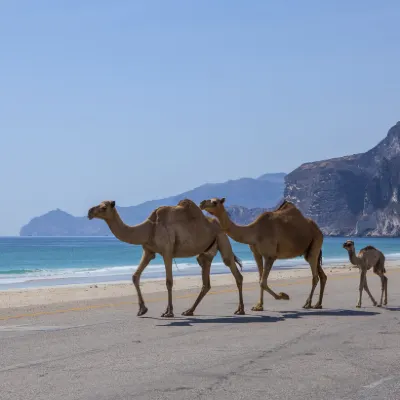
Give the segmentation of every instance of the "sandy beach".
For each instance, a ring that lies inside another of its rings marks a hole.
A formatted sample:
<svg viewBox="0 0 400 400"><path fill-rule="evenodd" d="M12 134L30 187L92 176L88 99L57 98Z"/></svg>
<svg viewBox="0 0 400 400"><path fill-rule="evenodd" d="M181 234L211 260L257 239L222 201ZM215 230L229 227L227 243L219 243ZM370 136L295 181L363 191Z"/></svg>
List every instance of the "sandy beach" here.
<svg viewBox="0 0 400 400"><path fill-rule="evenodd" d="M0 291L0 309L40 305L45 305L55 303L65 303L73 301L104 299L117 297L131 296L137 294L133 285L129 280L122 282L117 282L97 284L86 284L38 288L20 289L13 289ZM311 277L311 273L309 268L305 269L271 270L269 281L275 281L287 279ZM201 287L201 276L188 276L174 278L174 291L185 290ZM165 279L161 279L141 280L141 287L144 294L149 293L166 292ZM350 264L336 264L334 265L325 265L324 270L328 275L347 274L358 274L358 269L350 266ZM212 287L220 287L234 285L235 283L233 276L229 273L225 274L211 275L211 281ZM258 280L258 272L243 272L244 280L244 287L247 284L255 284ZM388 270L396 269L400 269L400 261L387 261L386 266ZM372 277L373 273L369 272L368 276Z"/></svg>

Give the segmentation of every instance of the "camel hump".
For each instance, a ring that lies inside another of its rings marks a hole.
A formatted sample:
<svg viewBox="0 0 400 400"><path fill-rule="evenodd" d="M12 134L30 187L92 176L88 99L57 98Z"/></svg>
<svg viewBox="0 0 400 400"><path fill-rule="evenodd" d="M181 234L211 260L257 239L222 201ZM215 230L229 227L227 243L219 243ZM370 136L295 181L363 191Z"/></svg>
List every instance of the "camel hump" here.
<svg viewBox="0 0 400 400"><path fill-rule="evenodd" d="M304 219L304 216L296 205L291 202L284 200L282 204L276 209L271 213L277 215L281 213L287 214L288 213L292 215L303 216Z"/></svg>
<svg viewBox="0 0 400 400"><path fill-rule="evenodd" d="M159 210L165 207L160 207L158 208L157 208L151 212L150 216L148 217L148 221L149 220L154 223L158 221L157 220L158 216L157 215Z"/></svg>
<svg viewBox="0 0 400 400"><path fill-rule="evenodd" d="M193 207L198 208L198 207L192 200L188 199L183 199L178 202L177 206L186 207L191 208L189 207Z"/></svg>
<svg viewBox="0 0 400 400"><path fill-rule="evenodd" d="M180 201L179 201L176 207L175 206L175 210L182 210L184 213L185 217L191 220L201 218L205 218L204 214L203 213L199 207L193 201L189 199L184 199Z"/></svg>
<svg viewBox="0 0 400 400"><path fill-rule="evenodd" d="M156 223L163 219L165 219L165 216L168 215L172 207L170 206L160 206L153 210L148 218L148 220L154 223Z"/></svg>
<svg viewBox="0 0 400 400"><path fill-rule="evenodd" d="M290 202L285 199L284 199L280 206L274 211L279 211L290 208L297 208L294 204Z"/></svg>
<svg viewBox="0 0 400 400"><path fill-rule="evenodd" d="M373 246L369 245L364 248L363 249L364 251L373 250L378 250Z"/></svg>
<svg viewBox="0 0 400 400"><path fill-rule="evenodd" d="M151 222L158 223L162 221L165 223L174 223L187 221L202 218L206 218L200 209L192 200L188 199L183 199L175 206L161 206L155 209L148 218Z"/></svg>

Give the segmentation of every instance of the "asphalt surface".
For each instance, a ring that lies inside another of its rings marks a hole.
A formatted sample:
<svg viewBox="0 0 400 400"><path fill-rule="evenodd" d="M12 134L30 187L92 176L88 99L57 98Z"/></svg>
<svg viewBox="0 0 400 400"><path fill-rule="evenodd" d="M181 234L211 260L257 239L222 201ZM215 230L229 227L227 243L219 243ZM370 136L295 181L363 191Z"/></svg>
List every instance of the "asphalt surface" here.
<svg viewBox="0 0 400 400"><path fill-rule="evenodd" d="M22 309L0 310L0 398L10 400L61 400L192 399L264 399L343 399L400 399L400 272L389 271L389 305L385 308L373 307L367 295L363 295L363 308L356 309L358 274L328 277L323 310L305 310L301 308L309 292L311 279L270 283L278 291L286 291L292 298L288 301L277 301L265 294L265 311L257 313L249 310L258 297L258 285L246 285L244 294L247 316L233 316L238 301L235 288L213 288L200 305L194 318L179 315L195 300L196 292L174 292L175 319L159 318L166 305L166 294L145 295L149 312L144 318L137 317L136 296L102 301L72 303ZM369 285L374 297L379 298L380 290L379 279L369 272Z"/></svg>

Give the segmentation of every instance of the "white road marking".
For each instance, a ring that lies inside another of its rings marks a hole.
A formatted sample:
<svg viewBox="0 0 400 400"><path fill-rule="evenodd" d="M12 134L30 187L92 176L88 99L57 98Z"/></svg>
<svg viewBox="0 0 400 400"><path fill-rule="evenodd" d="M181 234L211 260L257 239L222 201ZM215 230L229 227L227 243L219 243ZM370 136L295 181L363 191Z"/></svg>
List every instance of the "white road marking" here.
<svg viewBox="0 0 400 400"><path fill-rule="evenodd" d="M57 325L53 326L39 325L21 324L17 325L8 325L0 326L0 332L19 331L53 331L62 330L85 327L96 326L109 323L111 321L106 321L98 322L91 324L67 325ZM116 321L122 321L120 318Z"/></svg>
<svg viewBox="0 0 400 400"><path fill-rule="evenodd" d="M45 331L58 330L67 329L71 327L69 326L53 326L23 325L8 325L6 326L2 326L0 327L0 331Z"/></svg>
<svg viewBox="0 0 400 400"><path fill-rule="evenodd" d="M391 380L395 378L395 376L390 376L383 378L368 385L364 386L364 388L368 389L372 389L378 386L387 381Z"/></svg>

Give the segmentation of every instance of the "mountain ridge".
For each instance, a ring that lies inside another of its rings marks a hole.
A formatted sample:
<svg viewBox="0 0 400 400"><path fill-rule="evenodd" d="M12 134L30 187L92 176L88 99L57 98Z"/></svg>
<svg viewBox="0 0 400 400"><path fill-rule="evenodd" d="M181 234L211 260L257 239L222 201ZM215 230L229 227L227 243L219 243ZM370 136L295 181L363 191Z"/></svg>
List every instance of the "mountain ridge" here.
<svg viewBox="0 0 400 400"><path fill-rule="evenodd" d="M131 226L144 221L154 209L162 205L175 205L184 198L190 198L198 204L202 199L213 197L226 197L229 211L236 223L248 224L262 211L275 206L281 199L283 195L285 173L262 174L259 178L241 178L220 183L207 183L177 195L155 200L150 200L134 206L120 207L117 200L117 208L123 220ZM57 209L33 218L20 229L20 236L106 236L111 234L106 224L102 221L94 220L89 222L85 216L74 216L62 210Z"/></svg>

